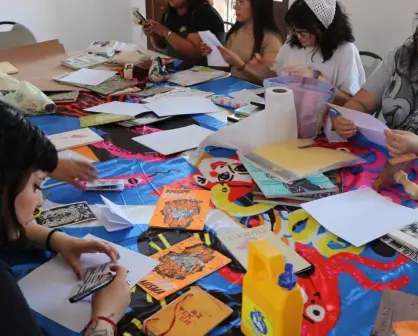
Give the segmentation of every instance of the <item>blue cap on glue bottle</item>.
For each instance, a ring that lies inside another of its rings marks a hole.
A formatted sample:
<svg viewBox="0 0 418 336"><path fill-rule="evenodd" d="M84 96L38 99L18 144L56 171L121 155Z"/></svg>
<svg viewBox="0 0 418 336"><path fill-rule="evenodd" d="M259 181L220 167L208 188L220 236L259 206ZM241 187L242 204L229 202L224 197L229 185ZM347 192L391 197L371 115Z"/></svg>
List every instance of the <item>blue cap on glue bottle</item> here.
<svg viewBox="0 0 418 336"><path fill-rule="evenodd" d="M291 290L296 286L296 276L294 276L293 271L293 265L289 263L285 263L285 269L284 273L280 274L279 277L278 283L280 287L287 289L290 291Z"/></svg>

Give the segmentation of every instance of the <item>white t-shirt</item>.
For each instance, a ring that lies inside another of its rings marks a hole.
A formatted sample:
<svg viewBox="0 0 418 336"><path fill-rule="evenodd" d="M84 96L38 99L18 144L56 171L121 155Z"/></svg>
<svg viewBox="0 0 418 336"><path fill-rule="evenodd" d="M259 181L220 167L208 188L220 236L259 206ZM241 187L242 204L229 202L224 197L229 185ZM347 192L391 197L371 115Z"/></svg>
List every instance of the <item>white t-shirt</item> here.
<svg viewBox="0 0 418 336"><path fill-rule="evenodd" d="M330 59L324 63L322 55L319 49L313 56L313 47L303 48L292 47L287 43L282 46L276 59L276 71L278 76L286 76L289 74L281 72L285 66L294 65L306 66L310 69L320 71L322 75L336 87L351 95L355 95L360 89L365 82L365 74L358 50L353 43L345 43L339 46Z"/></svg>

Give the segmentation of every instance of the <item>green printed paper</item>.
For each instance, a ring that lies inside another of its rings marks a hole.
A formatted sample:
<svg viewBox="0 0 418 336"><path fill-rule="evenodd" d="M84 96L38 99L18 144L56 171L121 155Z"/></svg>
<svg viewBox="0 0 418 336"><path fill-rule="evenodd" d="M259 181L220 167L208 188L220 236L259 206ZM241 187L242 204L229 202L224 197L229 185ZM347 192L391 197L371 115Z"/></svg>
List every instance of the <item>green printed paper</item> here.
<svg viewBox="0 0 418 336"><path fill-rule="evenodd" d="M117 115L113 114L102 113L100 114L96 114L83 117L80 118L80 127L82 128L101 125L107 124L124 121L131 120L135 118L130 116Z"/></svg>

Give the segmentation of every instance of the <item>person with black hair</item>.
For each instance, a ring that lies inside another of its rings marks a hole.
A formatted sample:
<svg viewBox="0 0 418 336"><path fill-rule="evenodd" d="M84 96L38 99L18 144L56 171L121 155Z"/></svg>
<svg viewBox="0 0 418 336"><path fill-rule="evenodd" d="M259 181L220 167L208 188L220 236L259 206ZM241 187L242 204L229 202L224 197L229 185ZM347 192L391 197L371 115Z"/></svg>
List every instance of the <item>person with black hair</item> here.
<svg viewBox="0 0 418 336"><path fill-rule="evenodd" d="M143 25L143 30L146 36L150 37L152 43L155 48L168 56L176 58L197 64L205 64L205 60L202 56L200 46L202 41L198 33L200 31L210 31L218 37L222 42L224 39L224 24L220 15L208 0L168 0L168 6L161 19L161 23L151 20L147 20Z"/></svg>
<svg viewBox="0 0 418 336"><path fill-rule="evenodd" d="M114 262L118 258L117 251L108 244L98 241L74 238L58 230L53 230L37 224L33 221L33 214L39 200L40 186L47 174L56 170L58 163L58 156L55 147L42 133L39 129L24 118L24 113L16 108L0 101L0 248L1 252L0 269L0 335L27 336L39 336L43 334L32 317L31 312L7 263L3 261L14 248L25 246L53 251L59 253L80 279L82 275L80 256L85 253L106 253ZM93 294L91 320L84 333L85 336L116 335L116 323L123 317L130 302L130 289L126 281L126 270L115 265L112 269L117 273L113 282L103 289ZM16 246L12 242L19 242Z"/></svg>
<svg viewBox="0 0 418 336"><path fill-rule="evenodd" d="M261 62L253 62L249 65L258 73L265 78L277 76L292 75L314 78L330 83L337 89L337 96L334 103L343 106L352 96L358 92L365 81L365 74L358 50L354 44L354 38L350 21L341 4L336 0L296 0L291 6L285 16L285 21L290 30L287 41L280 50L276 60L276 71L267 71Z"/></svg>
<svg viewBox="0 0 418 336"><path fill-rule="evenodd" d="M418 24L413 35L400 46L390 51L361 89L345 106L350 109L371 114L381 109L382 116L391 130L386 131L387 146L391 155L399 155L411 153L418 153ZM333 127L343 138L350 138L356 134L357 129L353 122L339 116L333 118ZM418 11L415 18L418 22Z"/></svg>
<svg viewBox="0 0 418 336"><path fill-rule="evenodd" d="M232 76L251 82L260 82L259 76L247 65L257 54L265 66L272 68L275 60L282 44L282 40L281 35L274 18L273 9L273 0L239 0L235 1L236 22L227 34L225 47L219 49L223 58L231 67ZM202 43L202 55L207 56L211 51L207 44Z"/></svg>

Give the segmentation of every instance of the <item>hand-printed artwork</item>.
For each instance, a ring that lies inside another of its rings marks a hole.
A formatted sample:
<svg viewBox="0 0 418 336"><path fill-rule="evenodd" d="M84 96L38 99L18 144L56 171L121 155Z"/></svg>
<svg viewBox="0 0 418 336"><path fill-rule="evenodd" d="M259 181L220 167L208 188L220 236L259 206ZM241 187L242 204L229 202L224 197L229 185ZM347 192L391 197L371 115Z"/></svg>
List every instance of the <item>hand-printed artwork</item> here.
<svg viewBox="0 0 418 336"><path fill-rule="evenodd" d="M150 227L169 228L175 229L196 230L203 230L210 202L210 192L205 190L175 189L169 188L165 188L159 200L155 211L150 223Z"/></svg>
<svg viewBox="0 0 418 336"><path fill-rule="evenodd" d="M407 234L412 237L414 238L418 238L418 223L416 222L409 225L400 230L404 233Z"/></svg>
<svg viewBox="0 0 418 336"><path fill-rule="evenodd" d="M73 225L87 221L95 220L97 218L92 211L86 201L77 203L61 206L46 210L42 211L39 217L36 218L36 222L41 225L45 226L49 228L54 228L67 225Z"/></svg>
<svg viewBox="0 0 418 336"><path fill-rule="evenodd" d="M61 133L48 136L48 138L54 145L58 151L62 150L81 146L103 141L103 138L90 129L87 128Z"/></svg>
<svg viewBox="0 0 418 336"><path fill-rule="evenodd" d="M228 264L231 260L218 252L207 246L197 238L193 236L175 245L152 256L152 258L158 260L160 264L137 284L156 299L160 300L173 293L181 289Z"/></svg>

